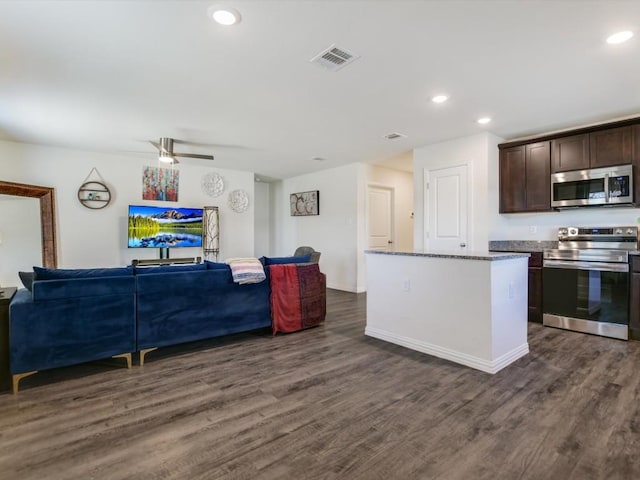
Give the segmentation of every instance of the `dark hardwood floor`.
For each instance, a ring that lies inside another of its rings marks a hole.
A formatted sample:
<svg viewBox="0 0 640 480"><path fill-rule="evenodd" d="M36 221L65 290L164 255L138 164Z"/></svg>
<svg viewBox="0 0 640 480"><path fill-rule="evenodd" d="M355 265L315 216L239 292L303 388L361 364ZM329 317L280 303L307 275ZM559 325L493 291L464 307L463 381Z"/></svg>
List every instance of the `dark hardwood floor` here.
<svg viewBox="0 0 640 480"><path fill-rule="evenodd" d="M640 479L640 342L623 342L529 324L530 354L493 376L364 336L365 296L329 290L327 321L322 327L274 338L266 331L159 350L148 355L145 366L126 370L113 361L43 372L22 381L19 395L0 394L0 479L364 479Z"/></svg>

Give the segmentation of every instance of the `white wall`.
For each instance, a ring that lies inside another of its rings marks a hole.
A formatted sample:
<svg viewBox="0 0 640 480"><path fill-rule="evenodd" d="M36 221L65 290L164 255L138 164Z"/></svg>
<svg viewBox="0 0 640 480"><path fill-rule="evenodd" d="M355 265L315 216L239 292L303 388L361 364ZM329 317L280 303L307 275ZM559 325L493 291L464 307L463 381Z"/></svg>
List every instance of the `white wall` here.
<svg viewBox="0 0 640 480"><path fill-rule="evenodd" d="M414 172L413 178L414 192L414 199L413 206L415 214L414 223L414 248L418 250L425 248L424 241L424 196L425 170L439 169L463 165L468 165L468 186L469 190L468 203L468 244L470 250L482 250L487 248L489 237L489 224L495 201L495 212L497 212L497 197L489 190L495 188L490 177L490 165L497 164L497 146L501 139L493 134L485 132L479 134L426 146L415 149L413 162Z"/></svg>
<svg viewBox="0 0 640 480"><path fill-rule="evenodd" d="M413 242L414 222L412 216L413 208L413 194L414 186L412 173L371 165L366 165L367 185L385 187L393 190L393 211L394 218L393 233L394 249L398 251L413 251Z"/></svg>
<svg viewBox="0 0 640 480"><path fill-rule="evenodd" d="M270 231L271 219L271 210L270 185L265 182L255 182L254 235L254 252L255 256L269 256L271 248L271 235Z"/></svg>
<svg viewBox="0 0 640 480"><path fill-rule="evenodd" d="M489 132L422 147L414 150L414 203L415 213L414 244L416 249L424 248L423 242L424 222L424 170L447 167L464 164L469 166L470 211L469 220L469 228L471 247L478 250L485 249L489 240L557 240L557 228L564 226L595 226L636 225L640 215L640 209L632 208L590 208L566 210L555 212L520 214L499 214L498 144L503 140Z"/></svg>
<svg viewBox="0 0 640 480"><path fill-rule="evenodd" d="M272 214L272 255L279 256L292 255L298 246L307 245L321 252L320 268L327 276L327 287L348 291L357 291L358 287L357 253L359 212L358 213L359 180L363 168L362 164L352 164L283 180L271 184ZM291 193L319 190L320 210L319 216L290 216L289 197Z"/></svg>
<svg viewBox="0 0 640 480"><path fill-rule="evenodd" d="M559 227L573 226L582 227L599 227L625 225L637 225L640 218L640 209L632 208L587 208L575 210L566 210L557 212L522 214L509 214L497 215L497 209L491 220L491 228L489 240L557 240L557 231Z"/></svg>
<svg viewBox="0 0 640 480"><path fill-rule="evenodd" d="M141 178L144 165L158 166L157 161L152 158L81 151L0 141L0 156L2 164L0 175L1 180L55 187L58 252L58 267L63 268L116 266L129 264L133 258L158 258L158 250L127 249L127 208L129 204L196 207L208 205L220 206L220 259L231 257L254 256L254 173L243 172L193 164L186 159L177 167L180 171L179 202L159 202L142 200ZM111 190L112 202L103 210L90 210L81 205L77 198L77 191L89 173L92 167L96 167ZM207 196L200 187L201 176L212 171L218 172L225 180L225 191L221 196L214 198ZM249 195L249 209L241 214L233 212L228 205L228 192L243 188ZM174 257L202 255L201 249L185 248L170 253Z"/></svg>
<svg viewBox="0 0 640 480"><path fill-rule="evenodd" d="M2 196L0 200L0 286L22 286L18 276L18 271L31 271L33 266L42 266L42 261L40 211L40 204L39 199L34 198Z"/></svg>

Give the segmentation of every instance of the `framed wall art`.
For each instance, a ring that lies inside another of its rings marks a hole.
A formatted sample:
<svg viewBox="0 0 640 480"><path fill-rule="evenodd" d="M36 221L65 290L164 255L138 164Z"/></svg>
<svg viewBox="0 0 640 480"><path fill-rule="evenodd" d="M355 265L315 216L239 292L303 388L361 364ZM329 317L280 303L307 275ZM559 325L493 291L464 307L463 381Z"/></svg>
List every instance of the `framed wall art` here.
<svg viewBox="0 0 640 480"><path fill-rule="evenodd" d="M291 216L302 216L319 215L319 190L314 191L302 192L290 194L290 212Z"/></svg>
<svg viewBox="0 0 640 480"><path fill-rule="evenodd" d="M142 183L142 200L178 201L179 177L179 170L170 169L147 166L143 168Z"/></svg>

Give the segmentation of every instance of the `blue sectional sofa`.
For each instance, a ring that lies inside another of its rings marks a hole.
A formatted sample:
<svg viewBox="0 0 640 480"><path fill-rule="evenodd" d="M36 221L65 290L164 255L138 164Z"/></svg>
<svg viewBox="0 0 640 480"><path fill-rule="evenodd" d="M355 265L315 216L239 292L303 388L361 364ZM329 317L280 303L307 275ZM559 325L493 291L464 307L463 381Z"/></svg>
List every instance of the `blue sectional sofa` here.
<svg viewBox="0 0 640 480"><path fill-rule="evenodd" d="M17 394L20 379L41 370L77 364L113 356L124 356L131 365L131 353L139 351L141 366L147 353L160 347L262 328L271 326L269 266L265 265L266 280L260 283L241 285L234 283L230 268L225 264L208 262L194 265L86 270L52 270L36 268L31 291L20 288L10 305L10 370L13 380L13 391Z"/></svg>
<svg viewBox="0 0 640 480"><path fill-rule="evenodd" d="M17 393L19 380L40 370L71 365L114 356L123 356L131 366L131 352L136 351L136 280L131 269L121 269L85 270L86 277L80 277L73 271L62 271L62 278L33 281L32 292L26 289L19 289L10 304L9 327L10 366L13 382L13 392Z"/></svg>
<svg viewBox="0 0 640 480"><path fill-rule="evenodd" d="M208 269L192 268L186 271L178 267L153 267L145 271L139 271L137 275L137 348L140 352L140 365L144 364L145 353L160 347L257 329L271 326L270 293L268 267L265 267L266 281L254 284L240 285L233 282L231 271L227 265L208 264Z"/></svg>

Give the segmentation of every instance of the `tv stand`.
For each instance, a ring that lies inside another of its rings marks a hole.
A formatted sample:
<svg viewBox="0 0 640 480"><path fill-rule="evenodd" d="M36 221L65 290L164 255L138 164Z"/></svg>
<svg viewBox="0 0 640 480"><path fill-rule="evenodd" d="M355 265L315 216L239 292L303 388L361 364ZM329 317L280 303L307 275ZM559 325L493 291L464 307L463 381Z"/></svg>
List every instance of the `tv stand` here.
<svg viewBox="0 0 640 480"><path fill-rule="evenodd" d="M148 259L138 260L136 259L132 260L132 264L135 268L135 266L145 266L160 265L183 264L190 264L194 263L197 264L201 263L201 257L196 257L172 258Z"/></svg>

